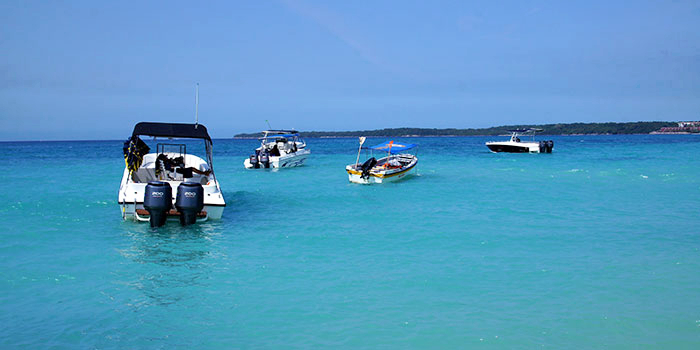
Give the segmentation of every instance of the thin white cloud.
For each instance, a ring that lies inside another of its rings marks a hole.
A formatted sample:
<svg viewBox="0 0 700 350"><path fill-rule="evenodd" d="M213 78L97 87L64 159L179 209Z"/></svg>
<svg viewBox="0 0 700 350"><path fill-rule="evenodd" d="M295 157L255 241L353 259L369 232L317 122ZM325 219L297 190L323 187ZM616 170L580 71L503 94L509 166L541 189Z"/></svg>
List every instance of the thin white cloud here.
<svg viewBox="0 0 700 350"><path fill-rule="evenodd" d="M394 73L403 73L395 64L391 64L386 60L382 58L363 36L346 24L342 16L328 9L315 5L310 4L302 0L282 0L280 1L293 11L302 16L310 19L325 29L338 39L343 42L357 52L360 57L366 61L384 70Z"/></svg>

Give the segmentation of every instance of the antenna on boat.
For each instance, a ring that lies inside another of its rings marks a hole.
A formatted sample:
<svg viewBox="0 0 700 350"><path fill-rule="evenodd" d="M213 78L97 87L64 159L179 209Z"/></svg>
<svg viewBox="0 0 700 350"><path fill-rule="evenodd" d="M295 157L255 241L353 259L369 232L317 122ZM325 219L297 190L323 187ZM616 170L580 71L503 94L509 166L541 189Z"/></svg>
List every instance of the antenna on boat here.
<svg viewBox="0 0 700 350"><path fill-rule="evenodd" d="M267 119L265 120L268 126L269 130L273 130L272 129L268 120Z"/></svg>
<svg viewBox="0 0 700 350"><path fill-rule="evenodd" d="M195 129L197 129L198 123L198 93L199 83L196 84L195 102L196 112Z"/></svg>

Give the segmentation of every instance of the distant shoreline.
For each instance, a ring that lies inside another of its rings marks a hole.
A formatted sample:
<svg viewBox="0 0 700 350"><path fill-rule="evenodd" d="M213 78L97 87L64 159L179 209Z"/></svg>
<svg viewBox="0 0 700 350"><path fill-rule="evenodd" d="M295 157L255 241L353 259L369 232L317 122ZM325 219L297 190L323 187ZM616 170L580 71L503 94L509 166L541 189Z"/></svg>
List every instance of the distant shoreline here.
<svg viewBox="0 0 700 350"><path fill-rule="evenodd" d="M651 121L653 122L635 122L617 123L613 122L601 123L569 123L526 125L508 125L488 128L468 129L445 128L441 129L431 128L389 128L373 130L341 131L301 131L300 136L310 138L349 138L362 136L369 137L449 137L472 136L493 136L508 135L512 129L525 129L534 128L543 129L542 135L558 136L563 135L608 135L659 134L671 134L667 132L663 132L662 129L676 126L678 122ZM261 133L241 133L234 135L233 139L256 139L260 137Z"/></svg>
<svg viewBox="0 0 700 350"><path fill-rule="evenodd" d="M383 138L438 137L442 138L457 137L493 137L509 135L508 129L525 128L536 128L545 129L536 135L546 136L627 135L700 135L700 132L683 131L684 127L676 127L680 122L630 122L628 123L580 123L558 124L528 125L512 125L478 129L460 129L400 128L354 131L320 131L300 132L301 136L306 138L335 139L355 138L361 136L373 138ZM45 142L95 142L108 141L123 142L123 139L115 140L102 139L84 140L0 140L0 143ZM256 140L262 135L258 133L246 133L238 134L233 137L215 137L214 139Z"/></svg>
<svg viewBox="0 0 700 350"><path fill-rule="evenodd" d="M369 138L383 138L392 137L409 138L426 137L445 138L468 137L487 137L510 136L510 134L501 134L499 135L378 135L366 136ZM623 135L671 135L692 134L694 133L664 133L653 132L649 133L640 133L618 134L613 134L609 133L605 134L546 134L548 133L535 134L538 136L600 136ZM306 136L300 135L306 138L313 139L345 139L356 138L360 136ZM233 137L234 140L256 140L260 138L260 136L254 137ZM218 138L214 138L215 141Z"/></svg>

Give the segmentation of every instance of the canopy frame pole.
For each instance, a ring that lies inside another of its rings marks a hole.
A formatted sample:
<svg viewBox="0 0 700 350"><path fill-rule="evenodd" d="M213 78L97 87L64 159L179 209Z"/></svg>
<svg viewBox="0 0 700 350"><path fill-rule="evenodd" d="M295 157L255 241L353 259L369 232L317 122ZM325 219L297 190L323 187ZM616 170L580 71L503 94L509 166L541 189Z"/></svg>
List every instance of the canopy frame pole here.
<svg viewBox="0 0 700 350"><path fill-rule="evenodd" d="M389 165L389 162L391 158L391 151L393 144L393 139L389 144L389 148L386 163L385 162L384 167L388 169Z"/></svg>
<svg viewBox="0 0 700 350"><path fill-rule="evenodd" d="M357 158L356 163L356 170L359 165L359 160L360 154L362 147L362 146L366 139L366 138L362 136L360 137L359 138L359 145Z"/></svg>

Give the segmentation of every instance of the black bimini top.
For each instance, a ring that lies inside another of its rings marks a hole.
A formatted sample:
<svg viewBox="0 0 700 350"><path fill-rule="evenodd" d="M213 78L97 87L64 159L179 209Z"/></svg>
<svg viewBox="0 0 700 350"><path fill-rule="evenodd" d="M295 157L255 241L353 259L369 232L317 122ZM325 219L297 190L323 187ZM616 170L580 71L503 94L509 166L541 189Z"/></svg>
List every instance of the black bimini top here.
<svg viewBox="0 0 700 350"><path fill-rule="evenodd" d="M187 138L204 139L212 142L205 126L200 124L169 123L149 122L141 122L135 125L132 135L132 137L142 135L159 137L178 138Z"/></svg>

